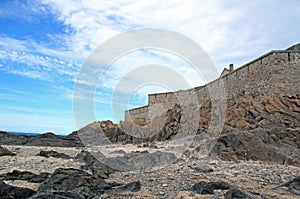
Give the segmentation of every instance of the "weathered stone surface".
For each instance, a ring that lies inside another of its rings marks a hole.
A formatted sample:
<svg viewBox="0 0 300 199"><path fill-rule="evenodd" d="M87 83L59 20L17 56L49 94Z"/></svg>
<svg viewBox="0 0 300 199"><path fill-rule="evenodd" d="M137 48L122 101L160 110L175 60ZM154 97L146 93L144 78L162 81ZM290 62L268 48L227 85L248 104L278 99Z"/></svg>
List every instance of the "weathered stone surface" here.
<svg viewBox="0 0 300 199"><path fill-rule="evenodd" d="M165 166L176 161L177 157L172 153L160 152L162 151L157 151L153 153L141 152L143 153L127 153L122 156L112 158L108 158L103 160L105 163L106 161L108 165L114 165L117 170L124 171L137 171L141 172L150 171L154 169L157 169Z"/></svg>
<svg viewBox="0 0 300 199"><path fill-rule="evenodd" d="M299 95L300 91L299 86L299 58L300 52L298 43L285 51L275 52L271 52L259 58L248 63L227 75L226 75L215 80L206 85L197 87L193 89L182 91L150 94L148 100L148 106L141 107L126 111L125 116L125 121L133 120L137 118L146 122L146 123L151 121L151 111L154 106L163 107L170 107L179 102L178 99L183 99L186 101L190 99L192 95L191 93L195 92L197 99L193 102L201 105L215 96L219 96L218 92L222 93L227 92L221 97L225 98L229 106L236 101L236 97L240 94L247 96L253 96L256 102L267 96L273 98L284 96L290 96ZM245 121L242 121L241 124L234 124L244 128L250 127L244 124ZM270 105L266 105L268 111L272 112L276 111ZM246 114L241 106L239 111L235 114ZM161 113L165 111L161 109L157 109L156 112ZM254 110L254 115L258 113ZM253 115L247 115L252 117Z"/></svg>
<svg viewBox="0 0 300 199"><path fill-rule="evenodd" d="M222 181L218 182L211 182L202 181L195 183L193 186L193 191L199 194L214 194L214 190L227 190L233 188L233 186L227 183Z"/></svg>
<svg viewBox="0 0 300 199"><path fill-rule="evenodd" d="M141 189L141 185L140 181L133 181L135 182L131 182L127 184L118 186L114 188L109 192L113 193L114 191L114 193L129 192L127 191L133 192L137 192Z"/></svg>
<svg viewBox="0 0 300 199"><path fill-rule="evenodd" d="M195 171L203 173L208 173L213 172L213 169L210 167L206 165L198 165L200 166L192 167Z"/></svg>
<svg viewBox="0 0 300 199"><path fill-rule="evenodd" d="M3 199L11 199L13 198L24 199L28 198L36 193L36 192L30 189L26 188L22 188L9 185L5 184L4 182L0 182L0 198Z"/></svg>
<svg viewBox="0 0 300 199"><path fill-rule="evenodd" d="M67 147L76 147L83 146L80 140L74 139L71 138L66 136L62 136L56 135L52 133L47 133L36 136L30 136L27 138L28 140L26 143L26 145L31 146L48 146Z"/></svg>
<svg viewBox="0 0 300 199"><path fill-rule="evenodd" d="M252 197L246 193L238 189L234 188L235 189L231 189L225 193L224 198L225 199L254 199L254 197Z"/></svg>
<svg viewBox="0 0 300 199"><path fill-rule="evenodd" d="M7 149L1 146L0 147L0 156L14 156L17 154L13 153Z"/></svg>
<svg viewBox="0 0 300 199"><path fill-rule="evenodd" d="M175 104L173 108L167 110L163 127L158 133L157 137L156 135L156 140L160 141L169 140L170 138L178 133L180 127L181 117L181 108L179 104Z"/></svg>
<svg viewBox="0 0 300 199"><path fill-rule="evenodd" d="M0 175L0 180L23 180L34 183L40 183L46 180L50 177L50 174L48 173L43 173L45 172L38 174L38 175L31 172L26 171L22 171L14 170L13 171L9 173L3 174Z"/></svg>
<svg viewBox="0 0 300 199"><path fill-rule="evenodd" d="M92 172L95 177L106 178L108 178L110 174L114 172L114 169L111 168L101 162L94 157L91 153L86 151L83 151L75 157L75 160L81 162L85 162L85 166L82 167L82 169L89 170Z"/></svg>
<svg viewBox="0 0 300 199"><path fill-rule="evenodd" d="M34 199L46 197L47 198L93 198L97 196L100 196L106 192L111 194L123 192L135 192L139 191L141 187L141 183L139 181L131 182L127 184L111 183L106 183L103 178L96 177L91 175L84 171L76 169L64 169L60 168L55 171L48 180L43 183L39 188L36 195L31 198L35 198Z"/></svg>
<svg viewBox="0 0 300 199"><path fill-rule="evenodd" d="M199 181L201 182L196 183L193 185L193 189L196 193L201 194L214 194L214 191L209 184L210 183L208 183L204 181Z"/></svg>
<svg viewBox="0 0 300 199"><path fill-rule="evenodd" d="M96 194L100 194L104 192L104 187L108 185L102 178L95 178L91 175L83 171L76 169L57 169L51 176L47 181L42 184L41 185L38 190L38 193L59 192L71 192L74 194L83 195L84 197L91 196Z"/></svg>
<svg viewBox="0 0 300 199"><path fill-rule="evenodd" d="M279 187L289 191L294 194L299 195L300 195L300 176L298 176L296 177L290 181L279 186Z"/></svg>
<svg viewBox="0 0 300 199"><path fill-rule="evenodd" d="M299 131L289 130L281 131L283 130L278 130L266 131L262 129L252 131L248 132L243 132L239 131L230 133L223 135L219 138L217 143L213 149L211 153L213 155L218 154L223 160L233 160L237 159L248 160L261 160L268 161L277 162L281 164L285 164L300 165L300 151L299 146L295 138L299 137Z"/></svg>
<svg viewBox="0 0 300 199"><path fill-rule="evenodd" d="M222 133L218 139L216 144L211 152L212 155L219 155L225 160L234 160L238 159L249 160L261 160L277 162L283 164L288 164L299 165L300 161L300 130L299 126L300 116L300 99L298 95L290 97L278 97L274 98L268 97L264 97L259 101L250 96L239 94L227 108L227 112ZM201 115L199 122L198 135L196 136L195 149L197 149L197 143L201 141L209 128L211 113L210 103L204 103L200 109Z"/></svg>
<svg viewBox="0 0 300 199"><path fill-rule="evenodd" d="M36 155L48 158L51 157L58 158L67 159L71 159L73 158L63 153L59 153L55 151L47 151L41 150L39 154Z"/></svg>
<svg viewBox="0 0 300 199"><path fill-rule="evenodd" d="M36 136L15 135L0 131L0 144L5 145L16 145L37 146L47 146L68 147L78 147L83 146L79 138L74 135L70 136L71 137L66 136L62 136L56 135L52 133L47 133Z"/></svg>

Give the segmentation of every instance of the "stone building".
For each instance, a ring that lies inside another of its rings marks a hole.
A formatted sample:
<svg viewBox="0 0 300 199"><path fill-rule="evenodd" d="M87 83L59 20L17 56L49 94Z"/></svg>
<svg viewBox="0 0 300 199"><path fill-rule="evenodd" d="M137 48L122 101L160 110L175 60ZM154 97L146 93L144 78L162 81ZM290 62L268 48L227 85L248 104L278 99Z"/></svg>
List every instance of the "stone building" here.
<svg viewBox="0 0 300 199"><path fill-rule="evenodd" d="M220 76L222 77L226 75L234 70L233 65L234 64L230 64L229 67L229 69L225 68L223 70Z"/></svg>

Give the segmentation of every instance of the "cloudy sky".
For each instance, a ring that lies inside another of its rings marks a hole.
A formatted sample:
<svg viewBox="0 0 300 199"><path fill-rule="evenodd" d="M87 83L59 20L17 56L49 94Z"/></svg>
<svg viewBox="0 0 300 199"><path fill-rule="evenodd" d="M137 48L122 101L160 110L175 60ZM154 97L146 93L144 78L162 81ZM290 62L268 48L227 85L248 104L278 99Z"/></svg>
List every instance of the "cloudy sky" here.
<svg viewBox="0 0 300 199"><path fill-rule="evenodd" d="M26 1L0 0L0 130L23 132L35 132L40 133L51 131L60 134L67 134L76 129L74 123L72 105L74 83L82 65L92 52L104 42L121 33L143 28L158 28L171 30L179 33L191 39L203 48L214 63L218 72L230 63L238 67L274 49L284 49L300 41L300 2L296 0L253 0L249 1L227 0L220 0L200 1L196 0L178 1L145 0L141 1L133 0L111 1L89 0L30 0ZM163 52L139 50L120 58L109 70L104 79L98 83L98 87L95 97L96 116L98 120L111 119L117 122L122 118L113 116L111 104L111 95L124 75L129 73L136 66L154 63L172 67L186 78L190 86L196 86L204 82L196 77L185 61L173 55ZM140 87L131 96L129 107L146 104L146 93L162 91L166 89L161 86Z"/></svg>

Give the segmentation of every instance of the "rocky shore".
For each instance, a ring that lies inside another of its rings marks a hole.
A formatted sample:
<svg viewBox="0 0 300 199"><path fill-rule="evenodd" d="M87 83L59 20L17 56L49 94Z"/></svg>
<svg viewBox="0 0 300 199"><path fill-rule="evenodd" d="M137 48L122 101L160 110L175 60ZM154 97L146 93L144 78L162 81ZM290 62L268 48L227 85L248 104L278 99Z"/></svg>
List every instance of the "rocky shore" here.
<svg viewBox="0 0 300 199"><path fill-rule="evenodd" d="M214 136L214 131L208 132L209 127L217 124L209 123L212 116L210 101L201 105L200 115L193 115L199 110L190 105L177 105L154 118L151 126L146 122L137 118L132 122L125 121L120 124L114 124L110 121L95 122L66 136L59 136L52 133L47 133L36 136L13 135L0 131L0 198L29 198L33 199L56 198L155 198L222 198L226 199L243 198L300 198L300 95L284 96L275 98L265 97L258 99L241 94L236 96L228 105L222 131ZM191 120L197 125L191 126Z"/></svg>
<svg viewBox="0 0 300 199"><path fill-rule="evenodd" d="M300 167L278 164L270 162L249 160L225 161L217 157L212 157L205 159L192 159L185 157L179 159L174 163L152 171L139 172L125 171L121 172L110 168L100 162L81 147L76 148L70 147L57 147L23 146L6 145L2 147L11 152L13 156L0 156L0 198L227 198L299 198L300 184L299 178L300 174ZM116 144L108 147L113 153L115 157L120 157L126 154L141 154L145 151L160 151L162 145L158 145L157 149L147 146L141 146ZM50 150L49 156L40 156Z"/></svg>

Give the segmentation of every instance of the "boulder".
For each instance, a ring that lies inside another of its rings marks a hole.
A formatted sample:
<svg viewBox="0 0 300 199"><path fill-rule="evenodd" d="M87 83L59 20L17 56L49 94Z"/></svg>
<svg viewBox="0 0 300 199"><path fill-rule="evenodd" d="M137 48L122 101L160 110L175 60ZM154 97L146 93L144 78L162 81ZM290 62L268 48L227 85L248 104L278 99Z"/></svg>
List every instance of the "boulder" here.
<svg viewBox="0 0 300 199"><path fill-rule="evenodd" d="M76 194L81 195L85 197L90 196L97 194L102 194L104 191L104 187L109 185L101 178L96 178L84 171L70 168L68 169L58 168L60 169L56 169L49 179L40 185L38 192L39 194L43 193L54 192L58 192L66 194L66 193L71 192L73 193L71 194Z"/></svg>
<svg viewBox="0 0 300 199"><path fill-rule="evenodd" d="M12 170L14 171L5 174L1 174L0 176L0 180L23 180L34 183L40 183L46 180L50 177L50 174L48 173L43 172L40 174L38 174L38 175L28 171L24 171Z"/></svg>
<svg viewBox="0 0 300 199"><path fill-rule="evenodd" d="M10 199L14 198L23 199L29 198L29 197L34 195L36 192L33 190L27 188L23 188L14 186L8 185L3 182L0 181L0 198L3 199Z"/></svg>
<svg viewBox="0 0 300 199"><path fill-rule="evenodd" d="M14 156L17 154L13 153L7 149L1 146L0 147L0 156Z"/></svg>
<svg viewBox="0 0 300 199"><path fill-rule="evenodd" d="M199 194L214 194L214 190L228 190L232 188L233 188L233 186L227 183L222 181L218 182L211 182L201 181L199 182L194 184L193 187L193 191Z"/></svg>
<svg viewBox="0 0 300 199"><path fill-rule="evenodd" d="M213 169L210 167L206 165L198 165L200 166L193 167L191 168L198 172L203 173L208 173L213 172Z"/></svg>
<svg viewBox="0 0 300 199"><path fill-rule="evenodd" d="M300 176L298 176L296 177L290 181L279 186L279 188L281 188L291 192L292 193L298 195L300 195Z"/></svg>
<svg viewBox="0 0 300 199"><path fill-rule="evenodd" d="M210 183L208 183L204 181L200 181L200 182L194 184L193 187L194 192L198 193L199 194L214 194L214 191L209 184Z"/></svg>
<svg viewBox="0 0 300 199"><path fill-rule="evenodd" d="M85 170L90 170L95 177L106 178L108 178L110 174L114 172L115 170L109 167L98 160L89 152L85 151L81 151L75 158L75 160L80 162L84 162L86 164L81 168Z"/></svg>
<svg viewBox="0 0 300 199"><path fill-rule="evenodd" d="M67 159L71 159L73 158L63 153L59 153L55 151L47 151L41 150L37 156L40 156L48 158L51 157L58 158Z"/></svg>
<svg viewBox="0 0 300 199"><path fill-rule="evenodd" d="M141 183L139 181L131 182L127 184L111 183L107 183L103 178L97 177L86 172L81 170L69 168L70 169L60 168L55 170L55 171L48 180L42 183L39 188L36 195L33 196L32 199L47 198L80 198L93 198L97 196L100 196L105 193L113 194L117 194L121 192L134 192L139 191L141 187Z"/></svg>

